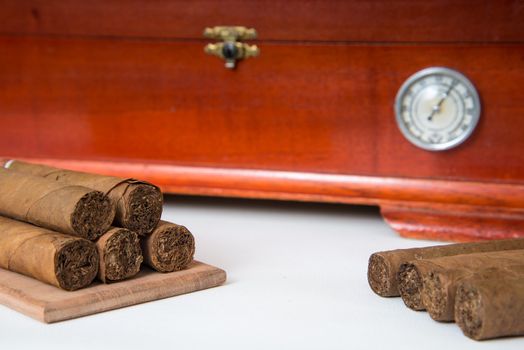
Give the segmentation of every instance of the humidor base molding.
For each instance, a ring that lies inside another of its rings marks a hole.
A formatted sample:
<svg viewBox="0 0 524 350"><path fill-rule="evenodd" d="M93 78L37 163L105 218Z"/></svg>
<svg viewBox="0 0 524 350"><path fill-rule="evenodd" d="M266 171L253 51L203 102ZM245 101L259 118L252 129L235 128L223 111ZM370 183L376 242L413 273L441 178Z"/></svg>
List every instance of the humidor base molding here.
<svg viewBox="0 0 524 350"><path fill-rule="evenodd" d="M482 207L463 205L438 205L426 203L415 205L381 205L381 213L386 222L403 237L461 242L496 239L524 238L524 211L519 209L512 209L496 207Z"/></svg>
<svg viewBox="0 0 524 350"><path fill-rule="evenodd" d="M109 285L98 282L89 287L73 292L67 292L22 275L2 269L0 269L0 304L15 310L42 322L51 323L81 317L128 306L188 293L218 286L226 282L226 272L216 267L195 261L185 270L169 273L159 273L143 267L141 272L134 278Z"/></svg>
<svg viewBox="0 0 524 350"><path fill-rule="evenodd" d="M524 184L516 183L449 180L371 176L251 169L208 167L153 162L133 163L109 161L90 161L69 159L25 158L22 160L75 170L125 177L133 177L146 180L157 185L166 193L213 196L358 204L379 206L386 222L403 236L450 241L467 241L491 239L524 237ZM14 157L4 156L4 160Z"/></svg>

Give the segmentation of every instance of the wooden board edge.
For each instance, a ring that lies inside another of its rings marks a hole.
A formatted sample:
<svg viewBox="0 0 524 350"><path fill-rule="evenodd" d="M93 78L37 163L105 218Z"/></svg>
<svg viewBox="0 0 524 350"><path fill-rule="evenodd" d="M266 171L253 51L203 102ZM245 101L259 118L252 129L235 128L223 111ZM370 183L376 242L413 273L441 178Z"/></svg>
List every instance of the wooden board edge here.
<svg viewBox="0 0 524 350"><path fill-rule="evenodd" d="M225 270L195 260L188 269L170 273L159 273L146 268L135 278L108 285L99 282L89 287L73 292L64 291L26 276L9 271L0 269L6 278L0 283L0 304L6 307L44 323L53 323L81 317L147 302L220 286L226 282L227 276Z"/></svg>
<svg viewBox="0 0 524 350"><path fill-rule="evenodd" d="M133 294L122 294L118 296L118 302L109 306L105 300L99 300L93 304L77 306L61 303L60 308L54 303L46 303L42 311L43 318L39 320L45 323L53 323L86 316L153 301L212 288L224 284L227 278L225 271L219 268L210 265L204 264L209 269L199 272L195 275L187 275L190 277L185 279L184 283L196 282L196 287L189 287L180 284L179 277L174 277L170 280L165 280L155 282L142 287L133 289ZM152 289L156 289L157 292L153 297L147 293ZM129 288L121 282L119 290L125 290ZM119 283L114 283L113 286L118 289ZM174 284L169 285L170 281Z"/></svg>
<svg viewBox="0 0 524 350"><path fill-rule="evenodd" d="M8 308L39 321L44 322L45 317L44 315L45 311L46 303L38 299L36 299L23 292L19 291L18 293L12 293L12 290L0 284L0 304Z"/></svg>

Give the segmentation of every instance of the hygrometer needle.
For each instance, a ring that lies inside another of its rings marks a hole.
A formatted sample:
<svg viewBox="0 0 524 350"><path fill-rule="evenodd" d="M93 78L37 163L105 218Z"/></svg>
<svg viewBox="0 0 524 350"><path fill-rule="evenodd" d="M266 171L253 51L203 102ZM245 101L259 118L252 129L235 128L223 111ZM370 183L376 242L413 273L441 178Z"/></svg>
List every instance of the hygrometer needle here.
<svg viewBox="0 0 524 350"><path fill-rule="evenodd" d="M442 96L440 100L438 101L436 105L434 105L430 114L427 119L429 120L427 121L432 121L433 117L435 113L440 111L440 108L442 104L454 87L455 86L455 82L452 82L452 83L448 89Z"/></svg>

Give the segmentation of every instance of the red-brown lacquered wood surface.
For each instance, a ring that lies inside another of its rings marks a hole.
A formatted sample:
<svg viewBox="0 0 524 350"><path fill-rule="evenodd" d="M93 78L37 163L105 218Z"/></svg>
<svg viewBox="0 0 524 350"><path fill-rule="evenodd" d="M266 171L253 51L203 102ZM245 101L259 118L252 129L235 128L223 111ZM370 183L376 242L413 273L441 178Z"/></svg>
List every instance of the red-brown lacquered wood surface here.
<svg viewBox="0 0 524 350"><path fill-rule="evenodd" d="M294 46L275 44L263 45L263 55L241 63L236 71L226 70L218 58L204 55L201 43L149 42L138 40L94 40L10 37L0 37L0 154L15 157L31 157L131 161L161 164L208 166L393 177L414 177L487 181L524 182L524 117L524 90L520 84L524 79L524 45L343 45L327 44ZM393 103L398 88L407 77L420 69L435 65L447 66L463 71L476 85L481 95L483 112L477 130L466 143L450 151L434 153L418 149L403 138L394 122Z"/></svg>
<svg viewBox="0 0 524 350"><path fill-rule="evenodd" d="M242 25L257 28L261 40L308 41L413 42L459 42L524 41L524 6L521 1L511 0L415 0L393 1L388 0L356 1L292 0L288 1L200 0L164 0L154 1L132 0L97 0L93 1L75 0L0 0L0 33L7 33L84 35L91 36L178 38L201 38L204 27L219 25Z"/></svg>

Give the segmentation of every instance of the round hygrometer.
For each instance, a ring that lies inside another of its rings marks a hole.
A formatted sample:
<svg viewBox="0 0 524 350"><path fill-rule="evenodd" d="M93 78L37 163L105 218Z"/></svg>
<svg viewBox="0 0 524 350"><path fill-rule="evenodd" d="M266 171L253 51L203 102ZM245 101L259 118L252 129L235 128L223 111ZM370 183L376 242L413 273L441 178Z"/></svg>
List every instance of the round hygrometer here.
<svg viewBox="0 0 524 350"><path fill-rule="evenodd" d="M479 96L472 82L461 73L451 69L440 67L431 67L420 71L408 78L397 93L395 105L396 120L402 134L413 144L425 150L436 151L446 150L458 146L472 134L478 122L481 109Z"/></svg>

